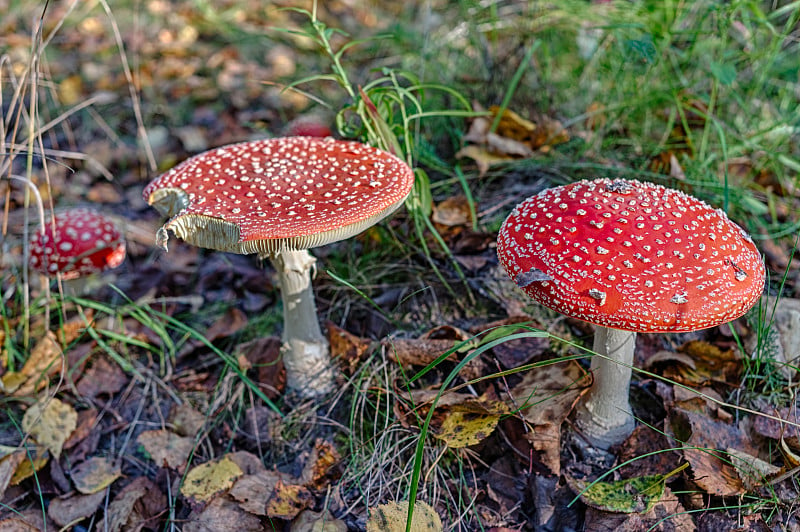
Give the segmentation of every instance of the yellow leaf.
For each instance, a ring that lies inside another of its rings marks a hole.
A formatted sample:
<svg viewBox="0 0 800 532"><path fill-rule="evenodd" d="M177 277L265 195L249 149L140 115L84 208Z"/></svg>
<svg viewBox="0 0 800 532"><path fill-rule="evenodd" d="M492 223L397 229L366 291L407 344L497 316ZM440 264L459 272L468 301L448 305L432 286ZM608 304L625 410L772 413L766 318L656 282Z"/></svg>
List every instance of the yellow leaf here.
<svg viewBox="0 0 800 532"><path fill-rule="evenodd" d="M180 491L184 497L200 502L208 502L218 493L229 490L234 483L243 473L242 469L227 456L216 462L208 462L191 469L187 474Z"/></svg>
<svg viewBox="0 0 800 532"><path fill-rule="evenodd" d="M92 494L101 491L113 483L121 474L118 467L109 459L104 457L92 457L72 469L71 476L77 490L84 494Z"/></svg>
<svg viewBox="0 0 800 532"><path fill-rule="evenodd" d="M49 450L55 458L59 457L64 443L77 426L77 413L72 406L55 398L44 398L30 407L23 416L22 423L23 431L29 434L36 442Z"/></svg>
<svg viewBox="0 0 800 532"><path fill-rule="evenodd" d="M24 480L32 476L36 472L42 469L47 463L50 456L48 451L43 447L37 447L30 450L29 454L24 450L18 451L24 455L24 459L17 467L9 483L11 485L17 485Z"/></svg>
<svg viewBox="0 0 800 532"><path fill-rule="evenodd" d="M277 518L289 520L297 516L299 512L311 505L313 501L311 494L306 488L300 485L292 484L286 484L278 479L275 488L266 505L266 516L273 518Z"/></svg>
<svg viewBox="0 0 800 532"><path fill-rule="evenodd" d="M75 74L63 80L58 86L58 93L61 100L61 103L67 106L72 106L79 102L83 96L83 84L80 75Z"/></svg>
<svg viewBox="0 0 800 532"><path fill-rule="evenodd" d="M500 419L501 413L495 412L487 412L481 413L465 411L451 410L441 423L440 429L434 436L446 442L450 448L462 448L479 443L493 432Z"/></svg>
<svg viewBox="0 0 800 532"><path fill-rule="evenodd" d="M405 532L407 523L408 501L397 503L391 501L376 508L370 508L370 515L366 525L367 532ZM414 506L410 529L416 532L441 532L443 528L440 517L431 506L424 502L418 500Z"/></svg>
<svg viewBox="0 0 800 532"><path fill-rule="evenodd" d="M504 162L513 160L513 157L493 154L490 151L483 147L475 145L467 145L456 153L456 158L469 158L473 159L478 167L480 176L483 176L488 171L490 166Z"/></svg>

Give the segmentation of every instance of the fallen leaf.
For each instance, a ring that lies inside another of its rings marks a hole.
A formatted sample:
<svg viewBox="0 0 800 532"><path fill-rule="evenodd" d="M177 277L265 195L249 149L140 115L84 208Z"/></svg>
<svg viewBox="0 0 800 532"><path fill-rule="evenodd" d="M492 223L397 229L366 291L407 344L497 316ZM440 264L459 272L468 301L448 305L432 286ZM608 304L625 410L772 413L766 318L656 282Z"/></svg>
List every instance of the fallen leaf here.
<svg viewBox="0 0 800 532"><path fill-rule="evenodd" d="M427 366L457 345L458 341L447 339L439 339L419 338L417 339L390 339L384 342L390 359L403 367L412 366ZM477 378L485 373L484 363L477 357L473 357L460 371L460 375L468 379ZM444 360L457 362L463 354L464 349L460 349L449 354ZM470 349L471 345L467 345L466 349Z"/></svg>
<svg viewBox="0 0 800 532"><path fill-rule="evenodd" d="M714 383L736 386L739 381L742 369L741 358L732 350L723 351L716 346L704 341L690 341L679 347L678 352L672 354L668 351L659 352L647 361L647 368L655 367L660 368L663 377L680 383L697 387Z"/></svg>
<svg viewBox="0 0 800 532"><path fill-rule="evenodd" d="M97 420L98 411L94 408L78 411L76 427L72 432L64 443L63 449L70 449L74 447L90 435Z"/></svg>
<svg viewBox="0 0 800 532"><path fill-rule="evenodd" d="M160 429L142 432L137 439L138 443L143 447L145 451L156 464L160 467L166 466L175 470L182 474L186 467L190 456L195 446L195 442L194 437L180 436L170 431Z"/></svg>
<svg viewBox="0 0 800 532"><path fill-rule="evenodd" d="M492 348L492 353L502 366L507 369L516 368L544 354L550 345L550 339L546 336L528 337L504 341ZM493 322L481 327L481 330L487 330L498 327L502 327L510 334L529 330L520 328L516 329L510 326L519 323L524 323L530 327L541 329L538 323L531 323L531 319L526 316L515 316Z"/></svg>
<svg viewBox="0 0 800 532"><path fill-rule="evenodd" d="M208 502L219 493L229 490L243 473L240 467L229 458L224 457L218 461L201 464L190 470L186 475L180 490L181 494L192 502Z"/></svg>
<svg viewBox="0 0 800 532"><path fill-rule="evenodd" d="M522 117L517 113L507 108L503 110L495 131L498 135L519 141L526 141L533 135L537 128L536 124ZM489 111L493 120L496 120L497 115L500 110L500 106L490 106Z"/></svg>
<svg viewBox="0 0 800 532"><path fill-rule="evenodd" d="M48 449L53 456L57 458L60 456L64 443L77 425L78 414L71 405L64 403L56 398L46 397L29 407L22 419L22 430L28 434L40 445Z"/></svg>
<svg viewBox="0 0 800 532"><path fill-rule="evenodd" d="M327 321L325 325L330 347L331 358L337 361L345 367L349 374L353 374L358 367L364 355L373 343L369 338L361 338L335 325L333 322Z"/></svg>
<svg viewBox="0 0 800 532"><path fill-rule="evenodd" d="M570 361L535 368L525 373L523 380L511 390L514 405L519 408L524 420L530 427L527 437L536 452L540 453L540 460L555 475L560 475L561 425L569 415L578 397L590 385L590 378L577 362Z"/></svg>
<svg viewBox="0 0 800 532"><path fill-rule="evenodd" d="M313 504L313 497L306 487L296 484L288 484L279 479L276 484L274 489L267 502L265 509L267 517L290 520L294 518L303 510Z"/></svg>
<svg viewBox="0 0 800 532"><path fill-rule="evenodd" d="M680 460L680 454L677 450L665 451L670 448L670 442L666 436L649 425L637 425L632 433L622 444L618 452L618 462L622 464L618 470L620 476L627 478L668 473Z"/></svg>
<svg viewBox="0 0 800 532"><path fill-rule="evenodd" d="M238 307L230 306L227 311L208 327L204 334L205 339L210 342L223 338L231 336L240 331L247 325L248 321L247 316ZM193 338L185 344L178 354L178 358L184 357L196 349L205 345L203 341Z"/></svg>
<svg viewBox="0 0 800 532"><path fill-rule="evenodd" d="M257 373L257 384L267 397L274 399L280 396L285 386L285 372L280 352L281 340L276 337L264 337L238 345L236 349L237 356L244 356L250 365Z"/></svg>
<svg viewBox="0 0 800 532"><path fill-rule="evenodd" d="M458 196L449 197L433 206L431 220L436 223L447 227L469 225L472 221L472 214L467 197L463 195L456 195Z"/></svg>
<svg viewBox="0 0 800 532"><path fill-rule="evenodd" d="M487 147L492 153L515 157L528 157L532 156L534 152L527 143L493 133L487 133L486 143Z"/></svg>
<svg viewBox="0 0 800 532"><path fill-rule="evenodd" d="M22 518L13 517L6 519L0 520L0 530L10 532L41 532L42 527L30 523Z"/></svg>
<svg viewBox="0 0 800 532"><path fill-rule="evenodd" d="M264 470L254 474L244 475L237 479L234 485L230 490L229 495L238 502L241 508L255 515L265 516L267 503L281 477L280 474Z"/></svg>
<svg viewBox="0 0 800 532"><path fill-rule="evenodd" d="M478 145L467 145L459 150L456 154L456 158L469 158L475 161L480 176L484 176L488 171L491 166L497 164L514 160L514 158L509 156L498 155L486 148Z"/></svg>
<svg viewBox="0 0 800 532"><path fill-rule="evenodd" d="M608 482L601 481L589 482L566 475L569 486L577 493L584 504L599 510L623 513L645 513L651 510L664 496L667 479L685 469L689 464L685 463L667 474L650 475Z"/></svg>
<svg viewBox="0 0 800 532"><path fill-rule="evenodd" d="M771 415L791 423L783 422L763 416L756 416L754 421L753 428L756 434L763 437L775 440L782 440L790 447L800 450L800 427L796 426L800 423L800 413L794 408L781 408L776 410L766 406L767 413Z"/></svg>
<svg viewBox="0 0 800 532"><path fill-rule="evenodd" d="M503 415L508 414L508 406L500 401L488 401L479 399L478 401L468 401L464 403L450 406L440 415L435 415L436 420L431 423L434 436L443 441L451 448L462 448L479 443L492 433Z"/></svg>
<svg viewBox="0 0 800 532"><path fill-rule="evenodd" d="M755 456L758 452L751 441L737 428L729 424L711 419L704 415L674 407L670 412L667 426L672 437L685 444L683 451L684 459L690 463L693 481L709 494L720 496L735 496L744 492L745 488L736 470L730 463L728 456L723 449L733 448Z"/></svg>
<svg viewBox="0 0 800 532"><path fill-rule="evenodd" d="M366 526L367 532L406 532L409 506L408 501L396 502L391 501L370 509ZM410 529L416 532L441 532L443 528L440 517L432 507L423 501L417 501L414 506Z"/></svg>
<svg viewBox="0 0 800 532"><path fill-rule="evenodd" d="M234 502L224 497L218 497L210 501L201 511L193 511L188 517L182 529L185 532L217 532L224 531L247 532L261 532L265 529L258 517L242 509Z"/></svg>
<svg viewBox="0 0 800 532"><path fill-rule="evenodd" d="M26 454L23 450L16 447L12 447L0 446L0 454L3 454L0 458L0 501L2 499L6 489L10 483L18 467L26 458Z"/></svg>
<svg viewBox="0 0 800 532"><path fill-rule="evenodd" d="M348 528L344 521L334 518L327 509L320 512L314 512L310 510L304 510L292 521L289 532L347 532Z"/></svg>
<svg viewBox="0 0 800 532"><path fill-rule="evenodd" d="M115 363L110 360L105 356L102 355L94 358L91 365L84 373L77 383L76 388L81 397L91 400L102 394L112 395L118 392L129 382L129 378L123 370Z"/></svg>
<svg viewBox="0 0 800 532"><path fill-rule="evenodd" d="M110 458L97 456L88 459L74 467L71 471L70 475L77 490L84 494L92 494L103 490L114 482L121 474L119 468Z"/></svg>
<svg viewBox="0 0 800 532"><path fill-rule="evenodd" d="M23 459L18 465L9 483L11 485L17 485L24 480L32 476L46 465L50 457L50 453L46 448L37 446L31 449L19 451L23 454Z"/></svg>
<svg viewBox="0 0 800 532"><path fill-rule="evenodd" d="M138 477L124 487L114 498L109 505L107 511L108 526L110 532L139 532L144 528L155 529L156 520L167 508L167 502L166 498L157 485L146 477Z"/></svg>
<svg viewBox="0 0 800 532"><path fill-rule="evenodd" d="M729 447L726 451L733 466L735 467L747 490L750 491L765 484L766 480L778 474L782 468L773 465L750 454Z"/></svg>
<svg viewBox="0 0 800 532"><path fill-rule="evenodd" d="M30 396L46 385L50 378L64 369L64 358L63 353L54 333L48 331L45 336L36 343L32 349L30 355L21 369L17 372L8 372L2 376L2 387L1 391L19 397Z"/></svg>
<svg viewBox="0 0 800 532"><path fill-rule="evenodd" d="M314 489L322 489L325 485L330 471L342 458L332 443L322 439L317 439L313 450L305 463L300 478L305 486Z"/></svg>
<svg viewBox="0 0 800 532"><path fill-rule="evenodd" d="M72 495L66 498L55 498L51 500L47 509L48 517L58 525L63 527L76 524L82 520L95 514L98 509L105 498L105 493L101 491L96 493L87 495L81 494Z"/></svg>
<svg viewBox="0 0 800 532"><path fill-rule="evenodd" d="M193 407L188 402L184 402L178 405L174 405L170 410L168 420L176 434L183 436L189 436L193 437L199 433L203 428L206 422L205 416Z"/></svg>
<svg viewBox="0 0 800 532"><path fill-rule="evenodd" d="M585 513L585 529L600 532L631 531L674 532L694 532L697 528L690 514L681 504L678 497L667 487L661 500L649 511L645 513L620 513L598 510L590 506ZM719 528L712 526L707 530L728 530L727 526Z"/></svg>

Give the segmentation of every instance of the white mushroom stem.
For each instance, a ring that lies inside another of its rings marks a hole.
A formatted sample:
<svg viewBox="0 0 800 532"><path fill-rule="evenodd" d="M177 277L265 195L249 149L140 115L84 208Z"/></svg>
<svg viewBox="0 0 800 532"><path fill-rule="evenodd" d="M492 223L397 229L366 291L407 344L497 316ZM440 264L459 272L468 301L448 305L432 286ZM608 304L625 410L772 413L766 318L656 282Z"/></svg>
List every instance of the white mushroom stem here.
<svg viewBox="0 0 800 532"><path fill-rule="evenodd" d="M270 260L277 272L281 291L284 310L284 325L281 351L287 379L287 389L304 398L316 397L331 391L334 381L334 375L329 353L329 344L320 329L311 282L311 273L316 261L305 249L295 251L284 251Z"/></svg>
<svg viewBox="0 0 800 532"><path fill-rule="evenodd" d="M593 350L597 354L592 358L591 367L593 378L592 387L578 408L575 422L577 427L593 446L603 449L607 449L622 442L633 430L635 423L629 403L629 392L636 333L596 326Z"/></svg>

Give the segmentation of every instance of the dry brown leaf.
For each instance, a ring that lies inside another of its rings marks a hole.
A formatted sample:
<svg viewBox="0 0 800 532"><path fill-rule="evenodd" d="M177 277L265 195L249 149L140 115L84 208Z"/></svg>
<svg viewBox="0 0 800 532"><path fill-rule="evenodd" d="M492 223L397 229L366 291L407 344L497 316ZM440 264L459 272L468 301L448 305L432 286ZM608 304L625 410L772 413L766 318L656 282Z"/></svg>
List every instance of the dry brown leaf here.
<svg viewBox="0 0 800 532"><path fill-rule="evenodd" d="M230 336L240 331L247 325L248 321L247 317L242 310L234 306L230 306L222 316L221 316L206 329L204 336L208 342L212 342L216 340ZM178 354L178 359L185 356L204 345L204 342L195 338L185 344Z"/></svg>
<svg viewBox="0 0 800 532"><path fill-rule="evenodd" d="M288 484L279 479L276 484L274 490L270 496L265 507L267 516L271 518L276 518L290 520L295 518L300 512L313 504L313 498L308 489L301 485L297 484Z"/></svg>
<svg viewBox="0 0 800 532"><path fill-rule="evenodd" d="M245 475L236 480L229 493L232 498L238 502L241 508L253 514L262 516L266 515L266 505L276 486L282 475L265 470L254 474Z"/></svg>
<svg viewBox="0 0 800 532"><path fill-rule="evenodd" d="M775 440L783 440L787 446L800 450L800 427L796 426L800 423L800 413L797 409L781 408L776 410L768 409L766 413L784 420L789 421L783 423L777 420L763 416L757 416L754 421L753 428L757 435Z"/></svg>
<svg viewBox="0 0 800 532"><path fill-rule="evenodd" d="M97 420L98 411L94 408L78 411L76 428L72 432L64 443L63 449L70 449L74 447L90 435Z"/></svg>
<svg viewBox="0 0 800 532"><path fill-rule="evenodd" d="M568 416L581 393L588 388L591 379L575 360L536 368L525 373L523 380L511 390L515 405L521 407L520 413L531 429L527 436L535 451L540 453L540 460L555 475L560 475L560 426Z"/></svg>
<svg viewBox="0 0 800 532"><path fill-rule="evenodd" d="M145 477L138 477L120 491L109 505L107 511L108 526L110 532L138 532L144 528L153 529L158 516L167 509L167 502L166 498L159 488L152 481Z"/></svg>
<svg viewBox="0 0 800 532"><path fill-rule="evenodd" d="M182 474L186 467L190 456L195 446L195 442L193 437L180 436L170 431L160 429L142 432L137 439L138 443L143 447L145 451L155 463L159 467L168 467L174 469Z"/></svg>
<svg viewBox="0 0 800 532"><path fill-rule="evenodd" d="M739 356L732 350L722 351L716 346L707 342L698 340L688 342L678 348L678 353L660 352L655 356L650 358L647 363L647 367L662 366L661 373L665 378L684 384L696 387L717 383L733 386L737 385L742 369L742 364Z"/></svg>
<svg viewBox="0 0 800 532"><path fill-rule="evenodd" d="M106 457L97 456L88 459L74 467L71 471L70 475L76 488L80 493L87 494L92 494L103 490L114 482L121 474L118 466L111 459Z"/></svg>
<svg viewBox="0 0 800 532"><path fill-rule="evenodd" d="M76 384L76 388L81 397L91 400L102 394L112 395L117 393L129 382L129 378L123 370L115 363L105 356L101 355L94 358L91 366L85 371L80 379Z"/></svg>
<svg viewBox="0 0 800 532"><path fill-rule="evenodd" d="M303 484L312 489L322 489L326 484L330 470L341 460L341 457L332 443L322 439L317 439L313 450L308 458L305 462L300 478Z"/></svg>
<svg viewBox="0 0 800 532"><path fill-rule="evenodd" d="M66 498L55 498L50 501L47 511L48 517L54 521L57 525L62 526L73 525L84 519L93 515L98 509L105 498L105 493L101 491L96 493L87 495L79 494L72 495Z"/></svg>
<svg viewBox="0 0 800 532"><path fill-rule="evenodd" d="M747 490L750 491L765 484L766 481L779 473L781 468L773 465L750 454L730 447L726 452L731 462L736 469Z"/></svg>
<svg viewBox="0 0 800 532"><path fill-rule="evenodd" d="M40 445L48 449L53 456L57 458L60 456L64 443L77 426L78 415L72 406L55 398L46 397L28 408L22 420L22 430L28 434Z"/></svg>
<svg viewBox="0 0 800 532"><path fill-rule="evenodd" d="M40 532L44 529L40 526L32 524L28 521L22 518L16 517L0 520L0 530L7 532Z"/></svg>
<svg viewBox="0 0 800 532"><path fill-rule="evenodd" d="M358 367L364 355L368 350L373 342L366 338L359 337L335 325L333 322L327 321L326 324L327 336L329 341L331 357L336 360L345 367L349 374L354 373Z"/></svg>
<svg viewBox="0 0 800 532"><path fill-rule="evenodd" d="M560 121L543 116L540 120L537 128L531 137L529 142L532 148L538 149L542 152L548 152L550 147L566 142L570 140L570 135Z"/></svg>
<svg viewBox="0 0 800 532"><path fill-rule="evenodd" d="M206 420L204 415L194 408L188 402L184 402L178 405L174 405L170 410L168 420L176 434L183 436L188 436L193 437L201 431L205 424Z"/></svg>
<svg viewBox="0 0 800 532"><path fill-rule="evenodd" d="M279 338L273 337L267 337L254 340L238 345L236 349L239 356L244 356L251 367L257 371L257 383L266 396L272 399L279 397L285 387L286 378L280 350L281 342Z"/></svg>
<svg viewBox="0 0 800 532"><path fill-rule="evenodd" d="M437 204L434 204L431 217L432 221L438 224L449 227L468 225L472 223L472 213L470 209L468 198L463 195L457 195L445 199Z"/></svg>
<svg viewBox="0 0 800 532"><path fill-rule="evenodd" d="M212 500L200 511L193 511L187 519L183 527L183 532L217 532L224 531L247 532L262 532L264 527L258 517L242 509L234 502L224 497L217 497Z"/></svg>
<svg viewBox="0 0 800 532"><path fill-rule="evenodd" d="M534 152L527 143L503 136L491 132L487 134L486 145L490 152L504 156L519 157L528 157L532 156Z"/></svg>
<svg viewBox="0 0 800 532"><path fill-rule="evenodd" d="M420 338L418 339L391 339L384 342L390 359L401 366L405 367L414 365L419 366L426 366L454 347L459 342L449 339L440 339ZM482 376L485 372L484 364L479 357L474 357L461 369L459 374L465 378L472 379ZM452 362L458 361L462 355L459 350L450 354L445 360Z"/></svg>
<svg viewBox="0 0 800 532"><path fill-rule="evenodd" d="M50 378L63 370L64 358L61 348L54 333L48 331L45 336L36 343L31 351L30 355L21 369L17 372L9 372L3 375L1 380L2 386L0 390L17 397L30 396L47 384Z"/></svg>
<svg viewBox="0 0 800 532"><path fill-rule="evenodd" d="M754 456L759 454L752 441L737 428L729 424L711 419L704 415L674 407L670 413L668 426L672 436L687 446L683 451L684 458L689 462L694 482L709 494L719 496L734 496L745 492L745 488L735 468L731 464L725 449L734 449Z"/></svg>
<svg viewBox="0 0 800 532"><path fill-rule="evenodd" d="M26 454L24 450L16 447L12 447L0 446L0 471L0 501L2 499L6 489L10 483L18 467L26 458Z"/></svg>
<svg viewBox="0 0 800 532"><path fill-rule="evenodd" d="M492 165L510 161L515 159L513 157L502 155L498 155L486 148L482 146L472 144L461 148L456 154L456 158L469 158L475 161L480 176L484 176Z"/></svg>
<svg viewBox="0 0 800 532"><path fill-rule="evenodd" d="M334 518L327 509L320 512L314 512L310 510L304 510L295 518L290 527L290 532L347 532L348 528L344 521Z"/></svg>

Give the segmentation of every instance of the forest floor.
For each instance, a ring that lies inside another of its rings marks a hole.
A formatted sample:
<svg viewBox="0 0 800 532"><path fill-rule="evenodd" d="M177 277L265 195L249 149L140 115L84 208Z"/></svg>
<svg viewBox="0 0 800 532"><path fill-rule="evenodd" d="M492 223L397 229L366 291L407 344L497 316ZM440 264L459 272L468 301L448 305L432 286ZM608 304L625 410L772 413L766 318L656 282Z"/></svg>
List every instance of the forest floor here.
<svg viewBox="0 0 800 532"><path fill-rule="evenodd" d="M797 395L800 310L796 241L800 221L800 121L799 6L758 2L534 1L384 2L332 0L312 11L310 2L215 1L53 2L44 6L0 0L0 191L3 208L0 242L0 530L289 530L293 531L406 530L410 499L415 503L408 530L800 530L800 415ZM638 426L626 441L606 452L585 447L572 421L573 410L589 387L592 327L539 306L520 291L497 263L496 232L514 205L548 187L600 176L641 179L684 190L721 209L752 234L769 270L765 297L749 314L731 323L692 333L638 335L631 399ZM287 395L281 355L282 302L270 264L255 257L200 249L173 238L167 253L154 244L164 219L141 196L147 183L191 155L228 143L286 135L313 121L341 137L373 142L366 127L372 105L417 172L416 203L353 239L312 250L318 261L314 289L336 369L336 391L313 401ZM84 280L62 281L30 271L28 241L45 218L75 206L88 206L114 219L127 241L127 260L118 268Z"/></svg>

